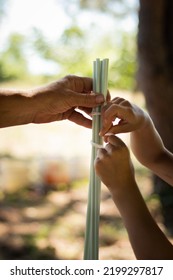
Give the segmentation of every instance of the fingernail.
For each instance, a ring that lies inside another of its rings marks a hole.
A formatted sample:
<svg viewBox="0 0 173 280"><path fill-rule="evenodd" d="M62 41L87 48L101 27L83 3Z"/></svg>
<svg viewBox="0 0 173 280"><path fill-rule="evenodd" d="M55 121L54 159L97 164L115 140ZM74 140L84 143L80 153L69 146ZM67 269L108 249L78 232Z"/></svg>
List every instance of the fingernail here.
<svg viewBox="0 0 173 280"><path fill-rule="evenodd" d="M105 135L106 137L114 135L113 133L106 133Z"/></svg>
<svg viewBox="0 0 173 280"><path fill-rule="evenodd" d="M104 96L102 94L98 94L97 96L96 94L96 101L97 103L101 103L105 101Z"/></svg>
<svg viewBox="0 0 173 280"><path fill-rule="evenodd" d="M106 129L102 128L99 133L100 136L104 136L106 131L104 130Z"/></svg>

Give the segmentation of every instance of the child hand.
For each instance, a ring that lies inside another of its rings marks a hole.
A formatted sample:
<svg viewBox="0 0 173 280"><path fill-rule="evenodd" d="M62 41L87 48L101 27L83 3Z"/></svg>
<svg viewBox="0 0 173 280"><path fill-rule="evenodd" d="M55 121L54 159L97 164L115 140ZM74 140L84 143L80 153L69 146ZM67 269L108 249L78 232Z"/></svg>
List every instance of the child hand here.
<svg viewBox="0 0 173 280"><path fill-rule="evenodd" d="M100 132L100 136L103 136L108 133L118 134L119 133L130 132L139 129L144 125L147 118L148 118L146 113L141 109L137 106L122 98L117 97L102 107L102 124L103 122L102 128ZM118 124L114 125L113 126L113 121L117 120L115 119L117 118L119 119Z"/></svg>
<svg viewBox="0 0 173 280"><path fill-rule="evenodd" d="M105 147L105 148L98 149L97 158L96 156L95 163L95 169L97 174L100 178L103 183L107 186L112 194L127 191L130 186L130 182L134 181L134 172L132 162L131 162L129 150L123 141L117 137L112 135L108 137L108 142L109 142Z"/></svg>

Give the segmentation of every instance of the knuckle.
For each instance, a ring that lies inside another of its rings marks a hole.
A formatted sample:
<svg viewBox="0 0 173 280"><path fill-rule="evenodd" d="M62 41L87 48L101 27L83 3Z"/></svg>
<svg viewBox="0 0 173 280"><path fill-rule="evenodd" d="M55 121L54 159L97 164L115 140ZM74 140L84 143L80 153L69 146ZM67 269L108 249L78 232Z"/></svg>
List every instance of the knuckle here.
<svg viewBox="0 0 173 280"><path fill-rule="evenodd" d="M69 74L65 76L64 79L69 80L73 80L75 76L76 75Z"/></svg>
<svg viewBox="0 0 173 280"><path fill-rule="evenodd" d="M126 111L128 114L129 115L133 115L134 114L133 109L132 107L126 107Z"/></svg>
<svg viewBox="0 0 173 280"><path fill-rule="evenodd" d="M116 96L118 97L113 98L112 101L115 102L124 100L124 98L120 97Z"/></svg>
<svg viewBox="0 0 173 280"><path fill-rule="evenodd" d="M130 107L132 107L132 105L128 100L124 99L122 103L124 105Z"/></svg>

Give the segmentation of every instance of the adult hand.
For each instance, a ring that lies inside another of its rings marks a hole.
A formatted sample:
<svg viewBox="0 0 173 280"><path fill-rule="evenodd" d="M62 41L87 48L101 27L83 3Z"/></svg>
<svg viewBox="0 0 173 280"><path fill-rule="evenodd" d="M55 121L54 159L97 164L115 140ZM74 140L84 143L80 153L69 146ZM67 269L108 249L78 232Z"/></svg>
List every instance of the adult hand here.
<svg viewBox="0 0 173 280"><path fill-rule="evenodd" d="M78 111L76 111L77 108L81 109L87 113L91 113L93 107L96 107L104 102L104 98L102 94L95 94L91 93L92 89L92 78L83 77L85 78L69 75L58 81L50 84L39 89L36 89L36 93L34 93L38 105L38 109L32 121L34 123L43 123L55 121L63 120L67 119L80 125L87 127L91 127L91 120L87 118L82 114Z"/></svg>
<svg viewBox="0 0 173 280"><path fill-rule="evenodd" d="M92 124L92 121L79 112L75 111L78 107L87 113L91 113L93 107L100 105L104 102L104 96L101 94L92 94L92 79L90 78L73 76L69 75L57 81L44 86L29 90L0 89L0 127L4 127L32 123L45 123L67 119L83 126L90 128Z"/></svg>

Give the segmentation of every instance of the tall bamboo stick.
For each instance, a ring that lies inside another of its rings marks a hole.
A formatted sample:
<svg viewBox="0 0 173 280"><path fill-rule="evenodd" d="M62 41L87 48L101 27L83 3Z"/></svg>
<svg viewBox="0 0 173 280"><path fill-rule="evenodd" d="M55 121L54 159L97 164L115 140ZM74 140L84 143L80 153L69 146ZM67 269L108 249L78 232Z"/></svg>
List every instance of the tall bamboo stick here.
<svg viewBox="0 0 173 280"><path fill-rule="evenodd" d="M84 253L84 259L89 260L97 260L99 256L99 225L100 205L100 201L101 183L99 178L96 174L94 168L94 161L96 157L97 150L97 146L102 144L102 138L98 135L101 128L101 115L100 117L101 110L101 106L99 106L93 110L92 133L92 143L93 143L91 152L90 175L88 195L87 213L86 224L85 240ZM93 91L96 93L102 93L106 97L107 93L108 73L108 59L100 60L101 59L96 59L93 64Z"/></svg>

